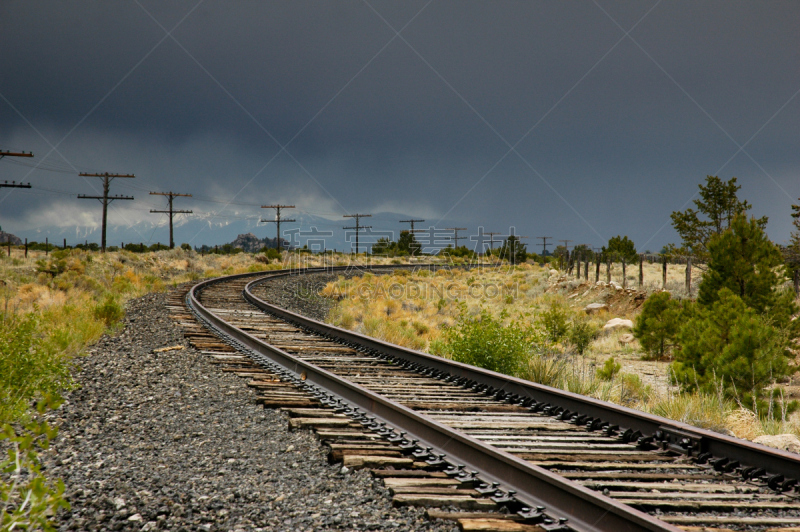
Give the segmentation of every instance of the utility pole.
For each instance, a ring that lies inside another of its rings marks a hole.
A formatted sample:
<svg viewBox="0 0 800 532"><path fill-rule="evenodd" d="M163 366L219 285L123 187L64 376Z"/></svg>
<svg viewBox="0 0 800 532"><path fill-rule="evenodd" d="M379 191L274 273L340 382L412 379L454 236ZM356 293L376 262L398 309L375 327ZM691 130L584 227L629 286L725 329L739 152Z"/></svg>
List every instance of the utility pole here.
<svg viewBox="0 0 800 532"><path fill-rule="evenodd" d="M276 222L277 237L276 241L277 245L277 251L280 252L281 250L281 242L280 225L282 220L281 217L281 209L284 208L295 208L295 205L282 205L279 204L275 205L262 205L261 209L262 208L272 208L276 209L276 220L261 220L261 222ZM289 222L295 222L295 219L285 219L282 221Z"/></svg>
<svg viewBox="0 0 800 532"><path fill-rule="evenodd" d="M543 240L543 247L542 256L546 256L546 243L548 239L552 239L552 237L548 236L543 236L541 237L537 237L535 238Z"/></svg>
<svg viewBox="0 0 800 532"><path fill-rule="evenodd" d="M466 239L468 237L459 237L458 235L458 231L463 231L468 229L466 228L459 228L455 227L453 228L447 228L444 230L450 230L454 231L454 236L452 237L454 241L454 249L458 247L458 240L462 239Z"/></svg>
<svg viewBox="0 0 800 532"><path fill-rule="evenodd" d="M184 213L188 214L194 212L191 210L173 210L173 201L174 197L192 197L192 194L182 194L170 192L166 193L156 192L150 192L150 195L162 195L168 197L168 210L150 210L151 213L169 213L169 245L170 249L174 249L173 230L173 215Z"/></svg>
<svg viewBox="0 0 800 532"><path fill-rule="evenodd" d="M78 195L78 199L96 199L100 200L103 206L102 220L101 249L104 254L106 250L107 206L114 200L133 200L135 197L118 195L114 196L109 196L109 186L111 181L115 178L135 178L134 174L111 174L106 172L101 174L80 173L79 175L85 177L99 177L103 178L103 196L96 196Z"/></svg>
<svg viewBox="0 0 800 532"><path fill-rule="evenodd" d="M417 232L414 228L415 221L416 222L423 222L426 220L422 219L412 219L408 220L401 220L398 222L403 223L410 223L411 228L410 233L413 236L414 233ZM414 256L414 249L412 246L411 251L411 255Z"/></svg>
<svg viewBox="0 0 800 532"><path fill-rule="evenodd" d="M494 232L488 232L483 234L490 236L490 251L493 251L493 245L495 241L494 236L502 233Z"/></svg>
<svg viewBox="0 0 800 532"><path fill-rule="evenodd" d="M13 180L10 184L7 180L0 184L0 188L31 188L30 183L17 183ZM33 157L32 152L18 152L0 151L0 159L1 159L7 156L22 157Z"/></svg>
<svg viewBox="0 0 800 532"><path fill-rule="evenodd" d="M356 233L356 256L359 252L359 233L361 229L368 229L373 226L360 226L360 218L365 217L371 217L371 214L360 214L356 213L358 214L343 215L344 218L355 218L356 222L355 227L342 227L346 230L351 229L355 229Z"/></svg>
<svg viewBox="0 0 800 532"><path fill-rule="evenodd" d="M572 242L572 240L557 240L560 242L564 243L565 248L568 252L569 251L568 247L568 243Z"/></svg>

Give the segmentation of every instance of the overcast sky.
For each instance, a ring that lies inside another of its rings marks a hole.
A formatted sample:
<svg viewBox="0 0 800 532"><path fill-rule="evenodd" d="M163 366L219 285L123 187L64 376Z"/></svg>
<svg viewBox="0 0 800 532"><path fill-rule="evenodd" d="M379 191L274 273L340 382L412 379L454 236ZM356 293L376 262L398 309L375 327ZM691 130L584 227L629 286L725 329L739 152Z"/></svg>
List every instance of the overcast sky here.
<svg viewBox="0 0 800 532"><path fill-rule="evenodd" d="M153 221L166 202L148 191L194 193L192 199L176 199L175 208L190 208L203 220L255 219L264 214L260 204L294 203L300 212L341 220L343 214L393 212L425 219L425 226L457 224L531 236L545 236L598 246L616 234L629 235L643 252L677 240L668 215L688 207L705 175L737 178L756 215L768 215L771 239L786 242L791 229L790 205L800 197L800 3L787 2L607 1L332 1L46 2L2 0L0 14L0 150L34 151L34 159L1 159L0 180L30 181L32 190L0 188L0 226L22 237L55 227L72 228L99 241L99 204L75 196L100 192L100 179L78 177L78 171L134 173L137 178L113 181L111 193L136 196L135 201L116 201L108 217L117 226ZM214 241L214 225L192 237L195 244Z"/></svg>

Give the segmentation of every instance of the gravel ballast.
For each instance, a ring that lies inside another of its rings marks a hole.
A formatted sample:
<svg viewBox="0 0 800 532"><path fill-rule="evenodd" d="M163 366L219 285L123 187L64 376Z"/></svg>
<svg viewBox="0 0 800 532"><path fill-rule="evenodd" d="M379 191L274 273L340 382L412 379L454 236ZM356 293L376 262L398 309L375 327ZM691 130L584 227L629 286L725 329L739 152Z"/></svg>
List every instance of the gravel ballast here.
<svg viewBox="0 0 800 532"><path fill-rule="evenodd" d="M289 432L285 414L257 406L254 392L245 386L245 380L220 370L187 344L168 316L166 294L152 294L130 302L122 328L116 335L103 337L79 363L82 369L75 375L82 388L67 394L67 401L52 416L61 428L53 447L44 454L49 476L64 479L72 511L59 513L57 521L60 530L268 530L296 532L306 530L403 530L450 531L455 528L453 522L427 521L421 508L393 508L387 491L365 471L344 471L340 464L328 465L324 449L309 431ZM186 348L154 354L153 349L183 344Z"/></svg>
<svg viewBox="0 0 800 532"><path fill-rule="evenodd" d="M348 278L362 276L364 271L355 269L345 272L290 275L256 285L253 292L259 298L288 310L324 323L330 311L337 302L333 299L322 296L321 292L328 283L335 281L340 277ZM385 270L372 273L375 275L382 275L391 274L395 270Z"/></svg>

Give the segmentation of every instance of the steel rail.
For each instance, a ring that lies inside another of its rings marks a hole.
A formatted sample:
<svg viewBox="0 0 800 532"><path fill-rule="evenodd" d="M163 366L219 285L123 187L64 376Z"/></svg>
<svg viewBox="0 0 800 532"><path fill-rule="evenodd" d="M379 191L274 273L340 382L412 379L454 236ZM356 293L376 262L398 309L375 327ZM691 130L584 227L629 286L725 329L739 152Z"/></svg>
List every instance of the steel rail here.
<svg viewBox="0 0 800 532"><path fill-rule="evenodd" d="M189 293L187 299L196 313L220 331L233 338L243 346L298 375L302 373L306 386L314 386L340 397L386 423L419 439L419 445L428 446L445 455L451 464L460 464L480 472L483 481L500 483L507 492L514 490L516 499L532 508L544 506L547 515L559 521L542 527L557 530L571 529L592 532L622 532L645 531L676 532L680 529L562 477L488 445L349 381L268 344L231 325L208 309L198 300L198 293L204 288L221 280L216 279L196 284ZM288 312L268 304L253 296L249 289L252 282L244 290L245 298L271 312L277 311ZM295 272L269 274L268 279L290 275ZM240 279L254 274L243 274L224 278L228 280ZM305 319L295 313L287 313L292 320ZM327 327L328 333L338 329ZM317 326L325 325L314 321Z"/></svg>
<svg viewBox="0 0 800 532"><path fill-rule="evenodd" d="M766 469L769 473L800 481L800 456L795 454L751 442L607 402L516 378L395 345L351 331L320 322L265 302L252 293L251 287L268 279L253 281L245 287L244 296L248 301L263 310L295 323L320 334L335 338L341 341L361 346L414 363L493 387L498 390L558 406L577 414L589 416L620 427L621 432L628 428L639 432L644 439L652 437L655 444L662 444L683 452L690 450L694 456L704 453L731 461L738 461L745 466L755 466ZM281 272L272 278L285 276L290 274Z"/></svg>

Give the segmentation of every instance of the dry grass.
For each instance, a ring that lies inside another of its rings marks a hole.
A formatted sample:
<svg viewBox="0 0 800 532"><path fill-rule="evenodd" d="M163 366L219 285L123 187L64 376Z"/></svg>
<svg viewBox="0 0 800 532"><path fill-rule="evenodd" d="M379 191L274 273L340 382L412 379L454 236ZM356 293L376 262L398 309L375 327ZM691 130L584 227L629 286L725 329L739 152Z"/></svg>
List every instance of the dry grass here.
<svg viewBox="0 0 800 532"><path fill-rule="evenodd" d="M434 274L424 270L417 272L399 271L391 275L375 275L367 274L362 277L346 279L341 275L337 281L328 284L321 294L339 301L329 316L329 321L336 325L368 334L374 331L376 337L417 349L426 349L441 336L443 330L454 325L462 311L471 316L478 315L483 307L498 317L504 310L509 317L521 316L525 321L532 321L538 306L536 302L540 293L533 288L544 284L543 271L538 267L526 264L521 266L466 270L460 269L438 271Z"/></svg>

